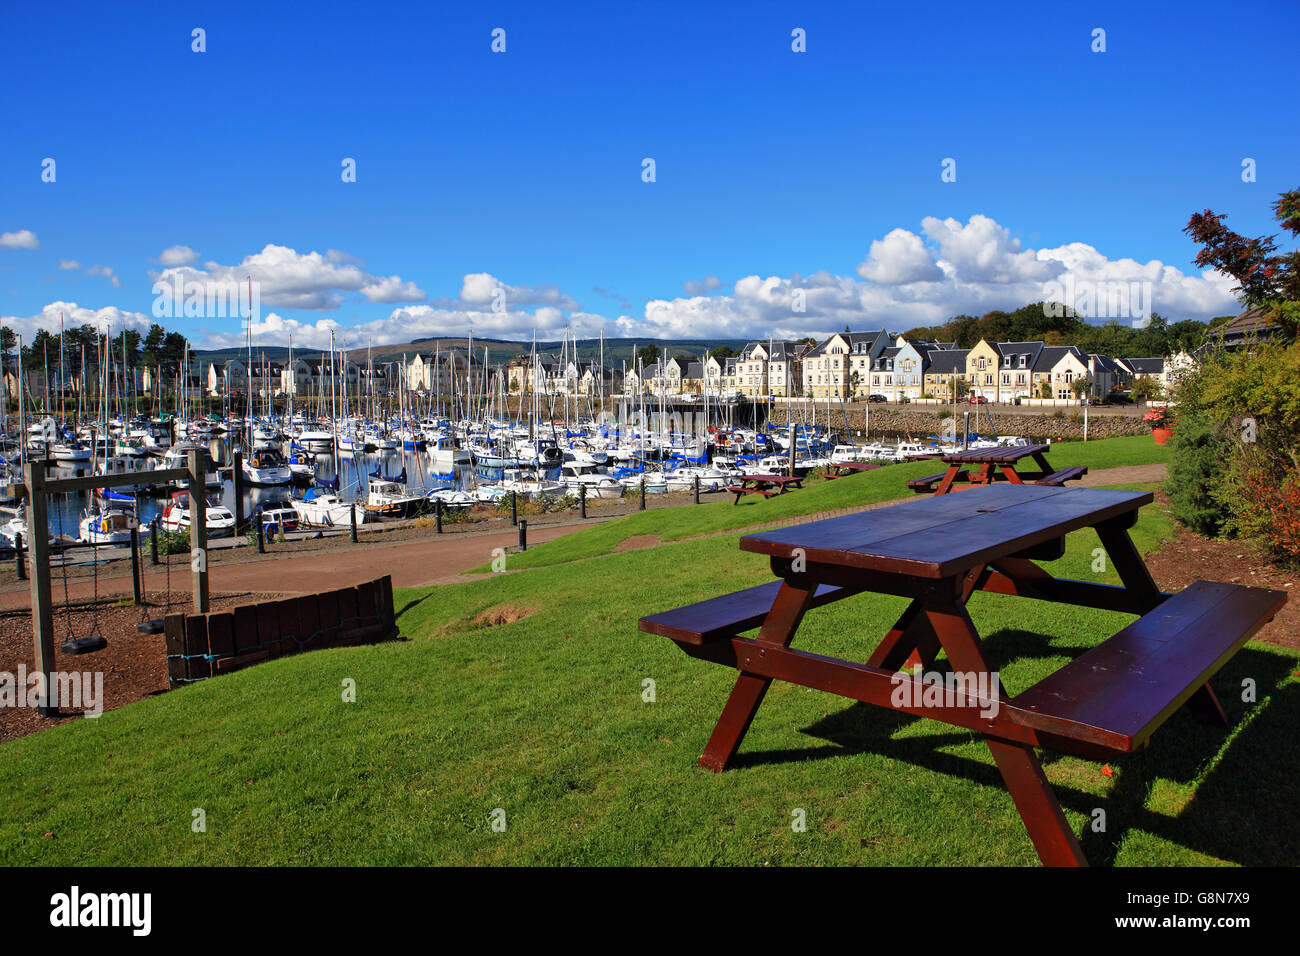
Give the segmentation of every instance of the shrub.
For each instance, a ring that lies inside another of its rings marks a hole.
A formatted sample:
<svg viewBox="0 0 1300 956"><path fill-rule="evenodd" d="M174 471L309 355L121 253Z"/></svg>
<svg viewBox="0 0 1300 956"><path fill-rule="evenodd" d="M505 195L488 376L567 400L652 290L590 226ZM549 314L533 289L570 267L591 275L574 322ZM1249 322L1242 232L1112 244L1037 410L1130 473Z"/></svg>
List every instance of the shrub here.
<svg viewBox="0 0 1300 956"><path fill-rule="evenodd" d="M1182 417L1170 443L1171 458L1166 486L1171 502L1171 511L1178 520L1199 534L1212 537L1218 535L1224 527L1228 517L1219 486L1224 480L1223 464L1229 452L1230 442L1223 430L1204 417Z"/></svg>

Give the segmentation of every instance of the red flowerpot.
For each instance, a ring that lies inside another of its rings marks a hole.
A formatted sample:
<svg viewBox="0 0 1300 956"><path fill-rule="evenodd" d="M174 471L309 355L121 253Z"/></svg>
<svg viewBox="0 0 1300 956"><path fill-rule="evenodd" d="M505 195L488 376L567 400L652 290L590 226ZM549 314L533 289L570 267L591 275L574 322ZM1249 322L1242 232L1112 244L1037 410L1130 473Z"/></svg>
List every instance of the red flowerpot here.
<svg viewBox="0 0 1300 956"><path fill-rule="evenodd" d="M1172 429L1167 427L1157 427L1152 430L1153 439L1156 444L1163 445L1168 442L1173 433Z"/></svg>

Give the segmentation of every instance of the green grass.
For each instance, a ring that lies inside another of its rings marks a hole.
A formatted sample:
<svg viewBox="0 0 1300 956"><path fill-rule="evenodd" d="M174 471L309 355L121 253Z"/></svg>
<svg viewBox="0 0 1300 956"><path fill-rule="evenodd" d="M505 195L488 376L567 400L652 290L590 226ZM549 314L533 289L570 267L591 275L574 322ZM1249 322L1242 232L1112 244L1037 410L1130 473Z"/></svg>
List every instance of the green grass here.
<svg viewBox="0 0 1300 956"><path fill-rule="evenodd" d="M859 505L881 502L909 496L906 481L944 470L940 462L924 461L890 466L826 482L813 482L801 491L765 499L755 495L736 505L731 494L716 494L697 506L650 510L616 518L532 547L527 551L510 557L509 566L513 569L534 568L609 554L624 540L637 535L658 535L661 541L673 541ZM1168 461L1168 447L1156 445L1149 436L1132 436L1085 443L1073 442L1056 445L1047 457L1055 469L1085 465L1091 470ZM492 570L487 562L470 573L482 573Z"/></svg>
<svg viewBox="0 0 1300 956"><path fill-rule="evenodd" d="M765 560L739 551L735 534L617 554L574 567L551 567L395 595L406 643L320 652L278 660L0 746L0 861L9 864L876 864L1035 864L1036 857L986 748L973 734L790 685L774 684L731 772L714 775L695 766L735 672L686 657L670 642L635 630L641 615L771 578ZM1298 860L1300 760L1292 743L1300 711L1295 654L1252 643L1215 680L1236 729L1231 737L1179 714L1157 735L1151 751L1113 764L1113 779L1088 760L1049 756L1045 768L1092 863L1147 865L1220 863L1293 864ZM1129 617L980 593L969 606L1009 691L1019 691L1118 629ZM810 613L796 646L860 660L902 609L902 599L863 595ZM1073 534L1055 573L1090 579L1094 536ZM1157 548L1173 527L1161 510L1148 506L1132 534L1142 552ZM1259 704L1244 704L1232 690L1246 676L1258 682ZM511 625L486 626L484 613L534 611ZM1085 825L1098 806L1108 812L1108 833L1095 834ZM191 832L192 809L206 810L207 833ZM342 683L356 680L357 703L341 702ZM807 833L790 829L795 808L806 811ZM490 814L505 810L507 830L494 833ZM655 681L656 703L642 701L645 680Z"/></svg>

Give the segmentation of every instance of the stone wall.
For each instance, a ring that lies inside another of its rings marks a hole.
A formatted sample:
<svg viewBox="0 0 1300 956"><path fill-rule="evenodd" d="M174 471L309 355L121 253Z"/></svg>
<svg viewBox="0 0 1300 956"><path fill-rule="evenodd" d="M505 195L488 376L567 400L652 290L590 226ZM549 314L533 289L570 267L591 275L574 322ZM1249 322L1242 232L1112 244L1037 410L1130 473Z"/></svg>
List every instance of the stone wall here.
<svg viewBox="0 0 1300 956"><path fill-rule="evenodd" d="M918 439L943 433L939 407L876 406L869 409L861 407L832 410L831 425L836 430L843 431L845 417L855 440L863 437L859 433L866 430L865 419L869 410L869 439L889 439L911 436ZM992 412L993 423L1000 434L1022 436L1034 441L1081 440L1084 435L1083 409L1075 408L1041 414L999 414L995 406ZM1140 416L1108 414L1089 408L1088 419L1088 438L1097 439L1150 433L1150 427ZM982 408L978 414L971 410L971 432L987 432L988 420ZM775 406L770 421L775 425L789 424L786 408ZM961 413L957 417L957 436L961 434L963 419ZM794 417L795 422L807 421L796 407Z"/></svg>

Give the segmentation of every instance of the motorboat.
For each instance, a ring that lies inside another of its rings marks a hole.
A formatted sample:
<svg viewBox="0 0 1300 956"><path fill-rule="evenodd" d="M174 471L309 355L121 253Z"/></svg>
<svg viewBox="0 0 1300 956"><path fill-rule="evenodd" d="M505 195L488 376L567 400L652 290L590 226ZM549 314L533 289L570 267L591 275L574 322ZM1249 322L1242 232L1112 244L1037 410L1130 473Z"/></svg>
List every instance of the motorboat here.
<svg viewBox="0 0 1300 956"><path fill-rule="evenodd" d="M81 517L78 539L85 543L95 545L109 545L130 544L133 531L139 526L134 508L111 508L103 511L88 511Z"/></svg>
<svg viewBox="0 0 1300 956"><path fill-rule="evenodd" d="M364 508L354 509L354 502L346 501L331 489L318 486L307 490L301 499L294 500L291 505L297 513L301 524L313 527L349 527L355 510L355 521L360 524L366 520L366 512Z"/></svg>
<svg viewBox="0 0 1300 956"><path fill-rule="evenodd" d="M283 455L272 449L256 450L252 455L243 460L243 477L248 484L259 486L275 486L289 484L293 477L293 473Z"/></svg>
<svg viewBox="0 0 1300 956"><path fill-rule="evenodd" d="M191 525L191 517L189 496L188 492L177 492L172 495L157 522L160 529L169 533L188 532ZM204 513L206 534L210 538L234 535L236 528L235 516L229 509L208 497Z"/></svg>

